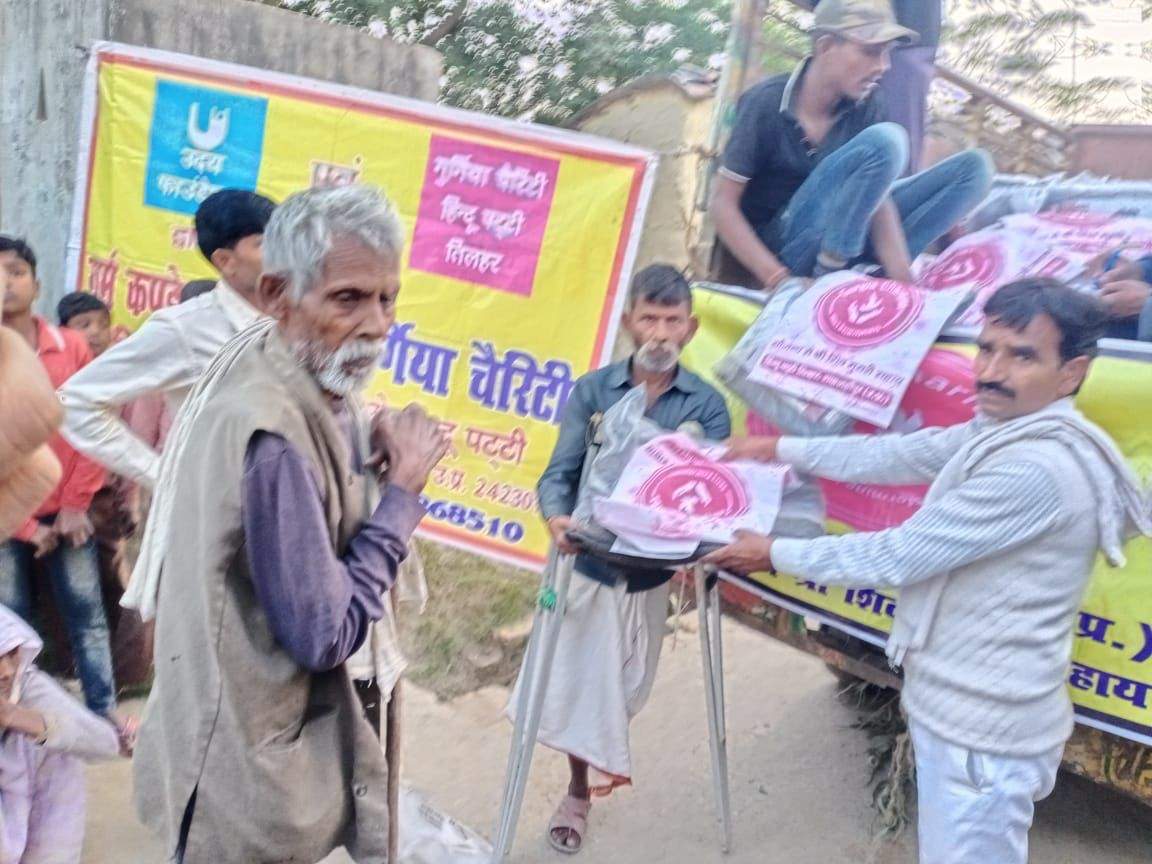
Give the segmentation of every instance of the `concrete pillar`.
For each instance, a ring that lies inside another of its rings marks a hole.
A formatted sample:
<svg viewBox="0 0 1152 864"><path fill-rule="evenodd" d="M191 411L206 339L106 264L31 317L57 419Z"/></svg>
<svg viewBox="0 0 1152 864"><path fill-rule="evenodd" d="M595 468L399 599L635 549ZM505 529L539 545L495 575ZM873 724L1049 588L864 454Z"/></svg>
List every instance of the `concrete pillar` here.
<svg viewBox="0 0 1152 864"><path fill-rule="evenodd" d="M91 44L100 39L156 48L426 100L437 98L441 68L440 54L427 46L406 45L247 0L21 0L0 5L0 140L0 232L25 236L40 257L41 310L49 315L59 297L75 288L65 275L66 244L70 233L85 68Z"/></svg>

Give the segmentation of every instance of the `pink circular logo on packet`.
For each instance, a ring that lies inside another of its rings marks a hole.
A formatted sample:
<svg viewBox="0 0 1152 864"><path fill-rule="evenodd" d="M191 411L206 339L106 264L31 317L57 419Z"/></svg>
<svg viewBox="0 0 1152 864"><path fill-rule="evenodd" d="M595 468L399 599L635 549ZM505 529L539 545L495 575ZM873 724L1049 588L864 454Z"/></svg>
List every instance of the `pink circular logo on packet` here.
<svg viewBox="0 0 1152 864"><path fill-rule="evenodd" d="M970 420L974 414L974 381L970 358L946 349L933 349L925 358L908 389L888 432L905 433L932 426L950 426ZM890 486L844 483L819 480L825 498L828 517L848 525L856 530L875 531L899 525L913 514L923 501L928 486ZM750 411L746 427L749 435L778 435L781 431ZM853 434L869 434L878 431L875 426L859 421L852 428Z"/></svg>
<svg viewBox="0 0 1152 864"><path fill-rule="evenodd" d="M697 463L660 467L643 483L637 493L637 499L642 504L681 513L688 516L727 518L738 516L747 512L749 505L743 486L733 472L722 466Z"/></svg>
<svg viewBox="0 0 1152 864"><path fill-rule="evenodd" d="M969 245L944 252L930 267L922 283L928 290L939 291L962 285L971 285L986 287L996 283L1004 270L1004 261L1002 251L994 241Z"/></svg>
<svg viewBox="0 0 1152 864"><path fill-rule="evenodd" d="M815 309L815 323L822 334L832 342L848 348L868 348L893 340L909 329L916 320L923 306L923 297L916 288L895 281L860 279L847 282L827 292L818 302Z"/></svg>

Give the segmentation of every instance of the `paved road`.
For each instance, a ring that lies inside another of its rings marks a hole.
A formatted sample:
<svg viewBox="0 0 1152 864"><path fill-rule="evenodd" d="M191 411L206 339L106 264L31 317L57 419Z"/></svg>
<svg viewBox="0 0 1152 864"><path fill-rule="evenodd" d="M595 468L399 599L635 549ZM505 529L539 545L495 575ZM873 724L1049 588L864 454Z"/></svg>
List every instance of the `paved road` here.
<svg viewBox="0 0 1152 864"><path fill-rule="evenodd" d="M819 662L730 622L725 628L735 847L727 858L718 853L712 818L707 741L697 637L681 632L674 652L669 641L651 703L633 726L637 786L596 804L581 864L656 862L663 864L758 864L782 860L795 864L915 864L915 838L878 845L869 840L870 819L864 737L849 726L855 714L834 699L834 682ZM430 694L410 688L406 720L405 782L429 793L437 807L487 834L495 820L509 734L500 712L507 692L492 687L449 703L437 703ZM1033 834L1032 864L1147 864L1152 858L1152 813L1076 778L1062 777L1052 798L1040 805ZM157 864L162 858L130 814L127 764L94 767L90 774L90 825L85 864ZM516 864L569 861L548 848L542 836L549 814L566 782L565 760L547 751L538 752L512 862ZM327 864L349 860L338 853Z"/></svg>

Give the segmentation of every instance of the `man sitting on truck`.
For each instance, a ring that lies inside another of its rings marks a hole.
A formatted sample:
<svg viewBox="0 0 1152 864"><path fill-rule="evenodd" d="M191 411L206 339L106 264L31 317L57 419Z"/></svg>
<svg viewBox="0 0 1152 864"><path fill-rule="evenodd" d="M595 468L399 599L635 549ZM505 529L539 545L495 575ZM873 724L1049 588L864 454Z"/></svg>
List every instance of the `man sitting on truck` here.
<svg viewBox="0 0 1152 864"><path fill-rule="evenodd" d="M790 75L771 78L749 89L740 99L732 132L717 179L711 210L720 239L758 284L771 291L791 277L816 277L864 262L878 262L887 278L911 282L911 260L965 216L987 194L993 169L989 156L979 149L962 152L917 175L899 180L909 161L908 135L900 125L886 121L886 111L874 93L888 66L892 47L915 40L917 33L896 23L889 0L822 0L814 12L812 52Z"/></svg>
<svg viewBox="0 0 1152 864"><path fill-rule="evenodd" d="M1049 279L1029 279L1003 286L987 302L974 365L978 414L970 423L903 434L830 438L761 437L732 442L727 458L778 460L809 474L844 483L931 484L922 508L902 524L884 531L787 540L742 531L734 543L704 559L720 568L738 572L778 571L801 580L866 588L900 588L900 598L886 654L905 670L902 702L914 747L918 782L920 861L1025 864L1034 803L1050 794L1074 718L1067 686L1074 622L1099 549L1112 566L1124 565L1123 542L1135 533L1152 534L1152 522L1139 484L1111 438L1077 411L1072 399L1084 382L1108 317L1100 301Z"/></svg>

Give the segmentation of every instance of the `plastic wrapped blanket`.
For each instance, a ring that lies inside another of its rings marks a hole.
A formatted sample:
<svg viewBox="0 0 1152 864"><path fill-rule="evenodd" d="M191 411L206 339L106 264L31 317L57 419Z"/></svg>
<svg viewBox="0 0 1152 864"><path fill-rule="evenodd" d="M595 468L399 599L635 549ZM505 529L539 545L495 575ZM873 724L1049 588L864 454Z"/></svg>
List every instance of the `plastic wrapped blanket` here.
<svg viewBox="0 0 1152 864"><path fill-rule="evenodd" d="M1071 210L1117 216L1152 218L1152 182L1133 180L1113 180L1083 173L1071 177L1061 174L1040 178L1027 175L998 175L989 194L964 222L965 233L972 233L988 227L1013 214L1034 214L1054 210Z"/></svg>
<svg viewBox="0 0 1152 864"><path fill-rule="evenodd" d="M615 405L604 413L598 433L600 447L585 477L573 516L574 521L606 534L611 534L596 524L594 513L595 502L611 496L628 463L637 449L668 432L646 417L647 400L645 388L641 385L632 389ZM773 530L774 534L792 537L814 537L824 532L824 504L819 489L807 482L786 486ZM692 430L683 427L679 430L692 434Z"/></svg>
<svg viewBox="0 0 1152 864"><path fill-rule="evenodd" d="M791 397L750 381L749 375L761 350L768 344L789 307L804 291L803 283L786 283L773 294L759 315L734 348L718 362L714 370L718 378L735 394L760 416L770 421L783 432L807 437L841 434L853 420L849 415Z"/></svg>

